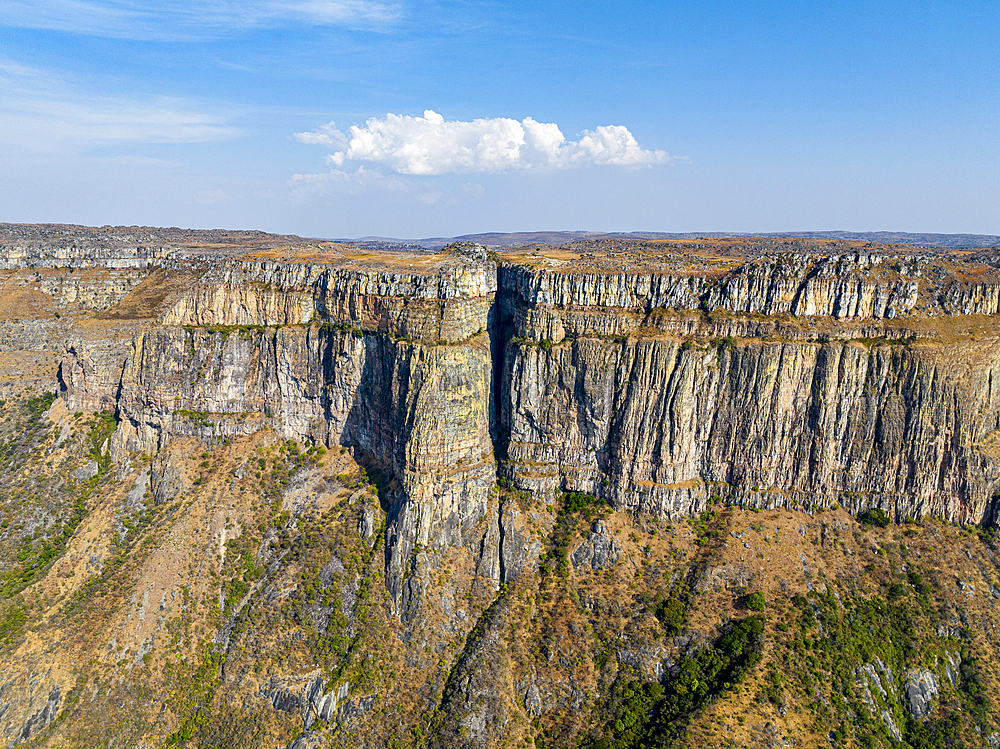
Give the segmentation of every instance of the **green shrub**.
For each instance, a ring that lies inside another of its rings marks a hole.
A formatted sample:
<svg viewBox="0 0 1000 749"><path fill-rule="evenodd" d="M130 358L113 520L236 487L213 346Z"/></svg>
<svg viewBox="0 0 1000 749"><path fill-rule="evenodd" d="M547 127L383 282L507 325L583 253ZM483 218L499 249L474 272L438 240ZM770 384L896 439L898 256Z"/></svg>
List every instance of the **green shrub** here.
<svg viewBox="0 0 1000 749"><path fill-rule="evenodd" d="M8 646L20 636L27 621L27 613L19 598L10 601L0 613L0 645Z"/></svg>
<svg viewBox="0 0 1000 749"><path fill-rule="evenodd" d="M930 585L923 581L921 573L912 570L908 572L908 581L920 596L927 596L933 591Z"/></svg>
<svg viewBox="0 0 1000 749"><path fill-rule="evenodd" d="M677 634L680 630L683 623L686 612L686 606L684 602L677 598L672 597L658 601L655 610L655 614L659 620L663 623L668 633L672 635Z"/></svg>
<svg viewBox="0 0 1000 749"><path fill-rule="evenodd" d="M566 492L564 496L564 511L567 513L577 512L584 509L597 506L605 505L606 501L588 493L580 492Z"/></svg>
<svg viewBox="0 0 1000 749"><path fill-rule="evenodd" d="M603 736L594 736L583 746L620 748L669 745L682 734L689 717L738 683L747 671L760 661L762 641L763 621L761 617L750 617L741 621L728 624L713 645L701 649L694 656L682 658L679 664L679 674L665 683L632 681L616 685L609 700L608 709L610 717ZM665 606L678 599L667 599Z"/></svg>
<svg viewBox="0 0 1000 749"><path fill-rule="evenodd" d="M885 512L879 508L868 508L857 516L858 520L863 524L872 525L883 528L887 527L892 521Z"/></svg>
<svg viewBox="0 0 1000 749"><path fill-rule="evenodd" d="M758 591L749 595L746 600L746 606L749 610L759 612L764 611L766 607L766 603L764 595Z"/></svg>
<svg viewBox="0 0 1000 749"><path fill-rule="evenodd" d="M888 601L894 601L903 598L907 595L907 590L905 586L899 583L894 583L889 587L888 594Z"/></svg>

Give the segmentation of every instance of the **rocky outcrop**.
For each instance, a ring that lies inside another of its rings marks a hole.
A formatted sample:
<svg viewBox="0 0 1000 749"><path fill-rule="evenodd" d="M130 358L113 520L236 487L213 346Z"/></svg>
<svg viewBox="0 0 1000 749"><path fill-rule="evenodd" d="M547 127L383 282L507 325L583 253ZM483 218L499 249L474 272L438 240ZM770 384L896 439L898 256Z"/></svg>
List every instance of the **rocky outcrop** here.
<svg viewBox="0 0 1000 749"><path fill-rule="evenodd" d="M38 283L41 290L53 298L60 307L70 306L87 310L103 310L122 300L143 280L144 272L109 270L102 268L94 271L67 272L55 274L38 275Z"/></svg>
<svg viewBox="0 0 1000 749"><path fill-rule="evenodd" d="M327 681L318 676L296 680L286 679L271 679L261 684L259 692L261 697L276 710L299 715L307 731L317 720L328 721L336 718L338 705L343 706L350 689L350 683L346 682L331 690L323 691Z"/></svg>
<svg viewBox="0 0 1000 749"><path fill-rule="evenodd" d="M116 411L117 405L118 387L121 375L120 362L114 360L111 367L103 367L96 363L89 347L85 348L77 343L71 343L66 349L57 374L69 408L75 410L104 411Z"/></svg>
<svg viewBox="0 0 1000 749"><path fill-rule="evenodd" d="M512 694L513 678L507 641L513 618L508 599L502 596L483 615L469 636L465 650L460 656L446 684L440 706L440 727L429 743L433 748L491 746L505 733L504 729L514 711L507 702L508 695Z"/></svg>
<svg viewBox="0 0 1000 749"><path fill-rule="evenodd" d="M616 540L608 534L602 523L598 522L593 525L590 535L570 555L574 569L578 571L601 570L612 566L616 563L621 551L620 547Z"/></svg>
<svg viewBox="0 0 1000 749"><path fill-rule="evenodd" d="M997 314L1000 309L1000 279L992 269L980 268L989 281L959 281L949 277L946 282L924 278L930 259L924 256L893 256L860 253L819 256L808 254L786 254L716 267L705 273L683 270L600 272L576 271L570 268L551 271L523 266L507 266L502 274L501 291L528 307L650 309L722 311L744 314L826 316L837 319L896 318L917 312L933 314Z"/></svg>
<svg viewBox="0 0 1000 749"><path fill-rule="evenodd" d="M53 686L46 700L41 708L28 719L22 728L15 744L28 740L33 735L37 734L54 720L58 714L63 698L58 686Z"/></svg>
<svg viewBox="0 0 1000 749"><path fill-rule="evenodd" d="M884 723L891 736L897 741L902 740L902 735L890 708L894 706L897 701L896 682L893 672L880 658L875 657L872 662L866 663L857 668L857 687L861 697L873 718L880 720Z"/></svg>
<svg viewBox="0 0 1000 749"><path fill-rule="evenodd" d="M94 246L80 246L71 242L63 246L49 247L40 247L30 242L0 245L0 269L15 269L27 267L50 268L82 268L99 267L117 269L140 269L156 265L171 255L170 249L161 247L127 246L120 247Z"/></svg>
<svg viewBox="0 0 1000 749"><path fill-rule="evenodd" d="M523 512L515 500L507 500L500 508L499 528L500 538L500 583L514 583L526 574L530 575L537 572L542 546L541 542L532 531L528 517L539 513ZM552 517L547 514L543 519L546 528L552 521Z"/></svg>
<svg viewBox="0 0 1000 749"><path fill-rule="evenodd" d="M339 324L364 330L432 342L456 342L486 330L496 288L496 271L492 263L467 262L456 258L435 274L377 269L361 270L332 268L325 264L291 264L268 261L235 263L205 275L166 315L163 323L186 325L292 325L316 322Z"/></svg>
<svg viewBox="0 0 1000 749"><path fill-rule="evenodd" d="M909 713L916 720L927 720L934 706L934 702L938 695L939 691L938 681L934 673L926 669L913 669L907 675L904 687Z"/></svg>

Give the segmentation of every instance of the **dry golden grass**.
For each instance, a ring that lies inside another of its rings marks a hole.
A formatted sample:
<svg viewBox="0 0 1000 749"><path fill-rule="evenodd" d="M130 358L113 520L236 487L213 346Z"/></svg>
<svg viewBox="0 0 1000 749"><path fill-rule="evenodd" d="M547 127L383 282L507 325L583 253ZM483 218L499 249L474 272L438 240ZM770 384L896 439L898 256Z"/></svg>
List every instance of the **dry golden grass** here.
<svg viewBox="0 0 1000 749"><path fill-rule="evenodd" d="M332 243L320 245L313 245L302 247L284 247L273 249L254 251L241 256L242 260L271 260L299 264L317 264L348 268L354 267L375 269L382 268L397 271L422 274L434 272L443 264L451 260L452 256L444 252L419 252L391 251L375 252L351 244Z"/></svg>
<svg viewBox="0 0 1000 749"><path fill-rule="evenodd" d="M159 268L135 287L128 295L115 305L97 315L98 319L113 320L151 320L161 318L175 301L185 293L202 273L198 271L192 270L173 271L169 272Z"/></svg>
<svg viewBox="0 0 1000 749"><path fill-rule="evenodd" d="M23 320L54 319L56 306L52 298L40 290L34 280L34 276L24 271L15 271L7 274L0 282L0 320Z"/></svg>

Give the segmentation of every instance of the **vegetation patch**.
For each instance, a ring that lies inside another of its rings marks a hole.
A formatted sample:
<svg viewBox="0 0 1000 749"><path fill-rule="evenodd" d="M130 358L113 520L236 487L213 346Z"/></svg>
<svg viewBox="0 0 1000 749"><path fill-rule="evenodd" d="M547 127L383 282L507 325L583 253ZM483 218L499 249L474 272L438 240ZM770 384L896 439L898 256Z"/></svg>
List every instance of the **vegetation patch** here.
<svg viewBox="0 0 1000 749"><path fill-rule="evenodd" d="M869 508L858 514L858 521L864 524L884 528L888 527L891 523L891 519L881 508Z"/></svg>
<svg viewBox="0 0 1000 749"><path fill-rule="evenodd" d="M36 502L43 496L48 495L54 517L52 522L37 525L33 532L22 536L13 559L5 571L0 572L0 599L14 596L44 576L53 561L60 556L86 516L92 495L104 479L110 467L109 440L117 426L114 415L106 413L97 413L79 423L87 429L80 439L85 455L97 464L97 475L79 482L69 483L44 473L25 476L42 462L54 436L42 416L51 407L56 397L55 393L47 393L25 401L21 406L22 419L15 428L13 438L0 449L8 461L8 470L15 467L21 472L19 484L8 485L8 492Z"/></svg>
<svg viewBox="0 0 1000 749"><path fill-rule="evenodd" d="M689 718L739 683L748 671L760 662L763 642L764 620L760 617L751 617L725 625L721 634L712 645L703 648L693 655L682 658L677 668L677 674L666 679L665 684L632 680L615 685L605 709L614 716L608 723L602 736L590 738L584 745L596 749L628 749L650 746L664 746L683 735Z"/></svg>

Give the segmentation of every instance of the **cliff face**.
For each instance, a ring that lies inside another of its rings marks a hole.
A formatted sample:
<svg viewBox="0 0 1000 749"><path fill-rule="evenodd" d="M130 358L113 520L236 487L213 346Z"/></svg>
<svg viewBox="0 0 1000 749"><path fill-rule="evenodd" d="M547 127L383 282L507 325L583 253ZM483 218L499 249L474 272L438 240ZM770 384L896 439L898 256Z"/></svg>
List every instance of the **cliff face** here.
<svg viewBox="0 0 1000 749"><path fill-rule="evenodd" d="M608 271L606 256L580 258L560 266L534 255L496 263L466 248L459 252L394 257L391 264L359 267L353 254L332 265L313 256L232 258L198 272L169 294L159 291L173 273L167 268L118 300L106 315L126 315L138 297L159 299L159 319L146 319L126 356L95 358L80 341L66 347L60 371L71 408L113 408L120 417L111 452L124 465L135 455L158 455L175 439L230 440L270 428L283 438L348 449L381 473L386 483L385 584L397 613L410 621L434 610L436 555L456 551L480 584L493 589L537 567L540 550L514 507L500 511L494 488L498 476L550 503L566 489L593 493L619 508L674 520L701 512L715 500L755 508L880 508L896 519L934 517L965 523L993 524L1000 484L1000 350L990 314L999 284L978 260L960 274L934 257L875 255L701 258L699 274L678 272L668 257L659 271Z"/></svg>
<svg viewBox="0 0 1000 749"><path fill-rule="evenodd" d="M876 505L898 518L932 516L968 523L990 522L1000 474L996 451L1000 441L1000 403L995 383L1000 381L1000 351L995 342L983 344L868 346L862 343L740 342L732 345L648 339L615 342L583 338L544 349L535 344L511 342L506 353L504 415L509 434L507 470L519 485L552 495L564 487L608 497L616 506L679 517L702 510L711 495L751 507L843 505L857 511Z"/></svg>
<svg viewBox="0 0 1000 749"><path fill-rule="evenodd" d="M999 483L1000 406L995 386L1000 358L994 331L998 283L991 265L975 262L961 273L934 258L858 254L820 258L790 254L735 264L714 260L698 274L594 271L536 263L501 268L501 316L511 330L503 361L501 420L506 459L501 470L519 486L553 496L566 488L602 495L619 507L680 517L702 510L712 496L753 507L844 505L856 511L878 506L896 518L933 516L971 523L992 522Z"/></svg>
<svg viewBox="0 0 1000 749"><path fill-rule="evenodd" d="M469 546L476 548L485 575L495 583L498 577L496 514L487 519L496 472L489 427L492 379L488 336L482 334L461 345L433 346L318 326L213 331L200 328L158 328L137 336L122 374L117 405L121 423L111 448L123 459L134 453L156 454L173 439L187 437L210 440L251 434L263 428L274 428L283 438L351 448L398 482L389 506L388 584L398 602L402 593L402 579L417 545L429 549ZM65 368L79 359L70 351Z"/></svg>
<svg viewBox="0 0 1000 749"><path fill-rule="evenodd" d="M743 314L825 316L840 319L896 318L912 314L997 314L1000 310L1000 276L986 263L974 263L966 270L985 278L979 282L970 275L958 279L930 257L850 253L828 257L784 252L776 256L729 263L722 258L699 269L672 270L666 262L657 268L615 269L556 270L520 265L506 269L502 287L514 298L531 307L641 309L659 308L717 310Z"/></svg>
<svg viewBox="0 0 1000 749"><path fill-rule="evenodd" d="M297 325L315 322L351 325L363 330L430 341L456 342L485 330L489 324L488 317L496 289L496 273L493 265L457 262L430 274L384 269L340 269L312 263L292 264L265 261L237 263L207 275L164 316L165 325Z"/></svg>
<svg viewBox="0 0 1000 749"><path fill-rule="evenodd" d="M619 736L628 714L589 734L632 699L619 692L630 678L669 684L739 610L753 585L777 598L829 585L820 627L861 633L896 625L888 613L871 622L851 596L886 597L879 583L857 580L891 552L884 583L924 592L917 570L939 541L939 526L928 522L913 557L891 527L872 544L850 517L877 507L896 520L935 518L995 526L1000 482L1000 351L997 258L798 241L793 249L741 242L596 243L492 253L466 245L428 250L310 243L296 239L150 230L83 232L70 227L36 238L0 234L0 264L14 269L0 283L0 381L6 401L0 403L0 562L0 644L18 643L14 656L0 660L0 731L10 744L72 729L83 746L112 733L124 743L255 741L258 734L303 749L335 723L363 734L368 745L496 746L545 725L548 744L575 746L583 736ZM855 642L861 672L837 665L839 679L876 678L885 688L842 714L868 710L894 736L915 735L944 698L965 706L953 622L991 634L996 555L969 539L933 580L941 597L912 614L924 633L919 657ZM72 676L77 649L101 665L92 687ZM59 724L55 717L80 708L85 688L95 723ZM950 570L965 559L976 582L957 588ZM978 596L974 617L955 607ZM122 710L144 716L123 728ZM31 637L15 635L34 616ZM962 730L990 732L988 720ZM36 397L58 385L58 400ZM162 694L155 706L137 695Z"/></svg>
<svg viewBox="0 0 1000 749"><path fill-rule="evenodd" d="M80 347L68 346L62 375L72 404L114 404L123 420L114 442L117 456L161 450L173 436L232 436L271 426L285 437L357 448L400 482L392 536L403 551L418 543L466 544L465 528L485 517L497 452L500 474L551 499L566 488L604 496L619 507L677 517L698 512L712 496L754 507L843 505L856 511L878 506L897 518L932 516L973 523L992 522L1000 472L996 457L1000 409L994 383L1000 356L995 338L982 339L977 330L991 331L999 284L991 267L977 260L956 272L955 260L891 254L785 255L747 259L701 254L699 268L678 271L676 255L638 261L635 272L608 272L614 254L538 263L539 254L497 265L468 250L394 259L394 265L361 268L353 255L334 266L307 254L284 261L258 257L229 260L200 274L165 306L159 323L138 334L118 378L101 373ZM390 567L406 565L390 552Z"/></svg>

